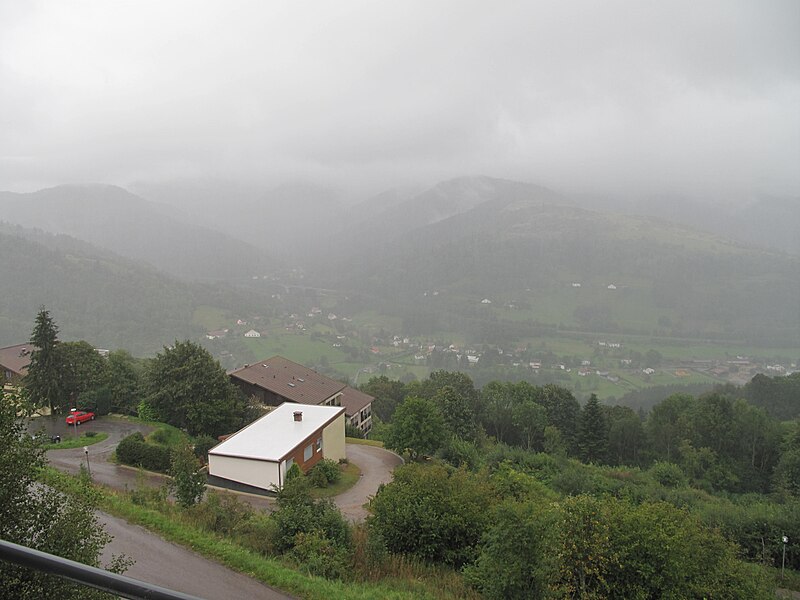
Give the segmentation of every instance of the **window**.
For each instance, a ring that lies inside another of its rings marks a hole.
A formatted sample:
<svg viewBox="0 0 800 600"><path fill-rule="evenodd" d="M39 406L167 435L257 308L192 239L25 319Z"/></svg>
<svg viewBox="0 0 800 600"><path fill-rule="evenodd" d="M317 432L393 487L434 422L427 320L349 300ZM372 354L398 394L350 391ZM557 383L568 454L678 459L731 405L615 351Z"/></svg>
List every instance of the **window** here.
<svg viewBox="0 0 800 600"><path fill-rule="evenodd" d="M313 455L313 445L310 445L305 448L304 453L304 461L306 461L310 460Z"/></svg>
<svg viewBox="0 0 800 600"><path fill-rule="evenodd" d="M294 463L294 459L293 458L289 458L286 462L286 469L287 473L288 471Z"/></svg>
<svg viewBox="0 0 800 600"><path fill-rule="evenodd" d="M322 450L322 439L321 437L317 439L316 444L316 451L319 452Z"/></svg>

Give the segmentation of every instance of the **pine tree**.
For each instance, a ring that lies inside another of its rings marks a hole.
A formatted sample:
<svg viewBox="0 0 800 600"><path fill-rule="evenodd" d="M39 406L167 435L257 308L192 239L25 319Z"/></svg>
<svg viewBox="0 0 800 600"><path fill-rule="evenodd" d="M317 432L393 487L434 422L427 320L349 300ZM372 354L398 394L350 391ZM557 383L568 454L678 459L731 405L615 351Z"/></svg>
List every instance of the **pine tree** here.
<svg viewBox="0 0 800 600"><path fill-rule="evenodd" d="M24 387L27 398L35 409L49 407L51 413L67 409L69 399L63 385L64 366L59 346L58 333L58 328L43 305L37 315L30 342L33 347L28 372L24 379Z"/></svg>
<svg viewBox="0 0 800 600"><path fill-rule="evenodd" d="M602 463L606 459L608 447L608 431L604 414L596 395L593 393L581 412L578 433L578 448L581 461L592 463Z"/></svg>

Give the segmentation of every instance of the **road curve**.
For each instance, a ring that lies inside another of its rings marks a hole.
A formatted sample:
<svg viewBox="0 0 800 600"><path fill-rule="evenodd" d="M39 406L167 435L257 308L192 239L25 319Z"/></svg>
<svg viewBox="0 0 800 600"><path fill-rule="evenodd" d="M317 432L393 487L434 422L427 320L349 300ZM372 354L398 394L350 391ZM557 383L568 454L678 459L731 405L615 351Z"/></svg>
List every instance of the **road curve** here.
<svg viewBox="0 0 800 600"><path fill-rule="evenodd" d="M376 493L380 485L391 481L393 470L403 462L402 458L394 453L379 447L360 444L346 444L346 451L349 462L358 466L361 470L361 476L358 482L353 487L334 498L335 503L346 518L352 521L363 521L368 515L365 505Z"/></svg>
<svg viewBox="0 0 800 600"><path fill-rule="evenodd" d="M135 560L135 564L126 571L125 575L150 583L210 600L228 600L234 598L244 598L256 600L284 600L293 598L249 577L203 557L181 546L168 542L140 527L99 511L98 519L114 538L103 550L102 562L107 563L113 554L123 554Z"/></svg>

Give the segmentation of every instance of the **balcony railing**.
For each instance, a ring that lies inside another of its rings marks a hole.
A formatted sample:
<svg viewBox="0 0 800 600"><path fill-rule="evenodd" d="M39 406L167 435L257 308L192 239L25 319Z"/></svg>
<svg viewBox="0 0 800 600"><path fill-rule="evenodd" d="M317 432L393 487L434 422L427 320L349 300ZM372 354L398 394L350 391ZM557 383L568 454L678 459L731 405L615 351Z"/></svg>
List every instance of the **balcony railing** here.
<svg viewBox="0 0 800 600"><path fill-rule="evenodd" d="M198 597L164 588L77 562L6 541L0 539L0 559L50 574L90 587L134 600L202 600Z"/></svg>

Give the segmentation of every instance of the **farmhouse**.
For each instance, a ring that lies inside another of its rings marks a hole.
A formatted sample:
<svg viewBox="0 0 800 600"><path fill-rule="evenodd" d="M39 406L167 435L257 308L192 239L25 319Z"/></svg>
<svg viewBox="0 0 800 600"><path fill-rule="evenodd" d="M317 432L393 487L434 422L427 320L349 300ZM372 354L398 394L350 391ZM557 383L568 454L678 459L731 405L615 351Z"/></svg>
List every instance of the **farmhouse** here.
<svg viewBox="0 0 800 600"><path fill-rule="evenodd" d="M277 406L284 402L290 402L315 405L344 407L348 423L366 434L370 432L372 423L371 414L372 397L304 366L279 356L275 356L268 359L230 372L228 377L249 397L255 397L262 405Z"/></svg>
<svg viewBox="0 0 800 600"><path fill-rule="evenodd" d="M325 458L337 461L346 457L345 448L345 411L343 407L310 405L285 402L270 412L229 437L208 451L209 482L246 489L271 490L282 487L286 479L286 472L296 463L304 473L310 470L316 463Z"/></svg>
<svg viewBox="0 0 800 600"><path fill-rule="evenodd" d="M31 352L34 348L31 344L27 343L3 348L0 349L0 375L5 382L10 385L18 385L20 381L26 374L31 361Z"/></svg>

